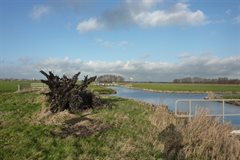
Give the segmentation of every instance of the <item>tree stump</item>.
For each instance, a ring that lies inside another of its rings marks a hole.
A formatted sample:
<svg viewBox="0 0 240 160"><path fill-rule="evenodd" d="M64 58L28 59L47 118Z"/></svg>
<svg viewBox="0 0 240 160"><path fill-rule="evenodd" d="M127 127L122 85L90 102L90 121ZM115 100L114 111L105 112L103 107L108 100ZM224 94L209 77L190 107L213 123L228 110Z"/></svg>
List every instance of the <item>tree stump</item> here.
<svg viewBox="0 0 240 160"><path fill-rule="evenodd" d="M49 92L45 93L44 93L48 98L48 100L50 104L50 109L52 113L60 112L66 110L67 110L73 113L79 112L85 109L92 108L100 102L100 99L96 97L93 93L87 90L88 85L94 81L95 81L97 77L96 76L88 78L88 76L85 76L84 79L81 84L77 84L78 76L80 75L80 71L71 78L66 77L68 76L63 75L62 79L55 75L51 72L47 73L41 70L40 72L48 79L46 80L41 80L41 82L46 84L49 88Z"/></svg>

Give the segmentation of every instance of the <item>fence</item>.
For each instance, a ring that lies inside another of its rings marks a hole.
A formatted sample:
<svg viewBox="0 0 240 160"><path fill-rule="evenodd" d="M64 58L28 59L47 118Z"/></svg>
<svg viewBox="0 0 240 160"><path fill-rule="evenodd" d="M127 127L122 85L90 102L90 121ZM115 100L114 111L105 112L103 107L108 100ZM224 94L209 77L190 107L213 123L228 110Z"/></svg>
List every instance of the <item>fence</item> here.
<svg viewBox="0 0 240 160"><path fill-rule="evenodd" d="M223 124L225 120L225 116L240 116L240 113L233 114L225 113L225 102L233 102L240 101L240 99L205 99L207 100L199 99L179 99L181 100L176 100L175 107L175 115L178 117L182 117L189 118L190 121L191 119L191 118L195 116L197 111L196 110L196 105L194 109L194 114L192 114L193 107L192 103L195 102L217 102L222 103L222 108L221 112L223 113L219 114L210 114L207 116L222 117ZM188 106L188 111L187 113L189 114L178 114L178 106L179 102L187 102Z"/></svg>
<svg viewBox="0 0 240 160"><path fill-rule="evenodd" d="M42 83L31 83L31 89L36 90L47 89L48 87L46 84Z"/></svg>

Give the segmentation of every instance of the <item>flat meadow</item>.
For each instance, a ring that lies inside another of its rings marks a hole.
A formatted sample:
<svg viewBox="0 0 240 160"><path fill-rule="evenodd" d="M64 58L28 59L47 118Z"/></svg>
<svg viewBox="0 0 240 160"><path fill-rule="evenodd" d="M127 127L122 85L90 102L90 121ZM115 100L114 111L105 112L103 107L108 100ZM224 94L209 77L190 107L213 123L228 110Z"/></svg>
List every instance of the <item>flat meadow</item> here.
<svg viewBox="0 0 240 160"><path fill-rule="evenodd" d="M206 92L210 91L215 92L227 92L236 93L240 92L240 85L224 84L189 84L185 84L167 83L124 83L121 85L128 86L129 86L133 88L141 89L145 89L155 91L175 91L196 92Z"/></svg>
<svg viewBox="0 0 240 160"><path fill-rule="evenodd" d="M162 159L210 159L214 157L217 159L237 159L240 155L239 149L240 145L239 138L230 134L231 126L227 124L219 124L217 121L201 116L190 123L183 119L179 120L169 111L166 106L153 106L149 104L107 95L101 95L101 89L105 93L113 93L106 88L93 86L89 88L95 90L108 105L97 108L90 109L80 113L74 114L65 111L58 113L49 113L48 108L49 105L45 96L38 91L24 92L15 92L19 83L30 87L31 81L23 82L0 81L0 149L0 159L9 160L16 159L20 160L31 159L47 159L51 160L68 159L92 160L97 159ZM209 144L209 138L205 138L210 136L211 142ZM197 150L192 146L198 146Z"/></svg>
<svg viewBox="0 0 240 160"><path fill-rule="evenodd" d="M149 143L157 138L156 129L151 123L149 119L152 110L150 105L142 104L132 100L105 96L102 97L109 105L100 109L91 109L85 112L74 115L69 113L64 112L59 114L42 116L44 110L49 105L43 95L38 92L27 92L19 93L15 92L20 81L12 82L5 82L1 81L0 104L0 159L8 160L17 159L54 159L114 159L157 159L163 156L159 146L160 142L153 145ZM99 87L89 87L96 90L98 94L103 90L104 93L112 93L105 88ZM19 84L30 85L31 81L27 82L24 81Z"/></svg>
<svg viewBox="0 0 240 160"><path fill-rule="evenodd" d="M18 87L19 84L22 88L30 88L30 84L34 82L40 82L38 81L22 80L0 80L0 93L3 92L12 92L17 91Z"/></svg>

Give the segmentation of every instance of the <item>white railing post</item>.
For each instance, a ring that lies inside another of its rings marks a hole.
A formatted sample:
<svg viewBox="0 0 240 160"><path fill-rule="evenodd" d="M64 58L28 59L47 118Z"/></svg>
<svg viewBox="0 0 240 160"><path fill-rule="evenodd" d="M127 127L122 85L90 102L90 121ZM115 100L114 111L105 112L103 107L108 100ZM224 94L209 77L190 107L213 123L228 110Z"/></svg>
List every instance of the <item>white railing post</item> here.
<svg viewBox="0 0 240 160"><path fill-rule="evenodd" d="M19 83L18 85L18 89L17 92L20 92L21 88Z"/></svg>
<svg viewBox="0 0 240 160"><path fill-rule="evenodd" d="M175 115L177 115L177 103L178 101L176 99L175 106Z"/></svg>
<svg viewBox="0 0 240 160"><path fill-rule="evenodd" d="M191 100L189 100L189 121L191 121L191 111L192 113L191 109L192 103L191 105Z"/></svg>
<svg viewBox="0 0 240 160"><path fill-rule="evenodd" d="M225 107L224 109L225 105L224 106L225 101L223 99L222 104L222 121L224 124L224 118L225 112L224 114L225 111Z"/></svg>
<svg viewBox="0 0 240 160"><path fill-rule="evenodd" d="M194 116L194 118L197 114L197 105L195 105Z"/></svg>
<svg viewBox="0 0 240 160"><path fill-rule="evenodd" d="M239 101L240 103L240 99L210 99L206 100L200 99L177 99L175 105L175 115L178 117L184 117L189 119L190 122L192 118L193 117L197 115L197 110L199 106L196 105L195 108L195 113L192 114L192 102L218 102L222 103L222 111L219 113L208 114L207 116L214 117L222 117L222 123L225 123L225 116L239 116L240 118L240 113L226 113L225 115L225 101ZM188 112L190 113L184 112L187 114L184 114L180 111L178 109L178 103L180 102L188 102L185 104L188 104ZM179 114L177 113L178 111L183 114ZM220 106L221 108L221 105Z"/></svg>

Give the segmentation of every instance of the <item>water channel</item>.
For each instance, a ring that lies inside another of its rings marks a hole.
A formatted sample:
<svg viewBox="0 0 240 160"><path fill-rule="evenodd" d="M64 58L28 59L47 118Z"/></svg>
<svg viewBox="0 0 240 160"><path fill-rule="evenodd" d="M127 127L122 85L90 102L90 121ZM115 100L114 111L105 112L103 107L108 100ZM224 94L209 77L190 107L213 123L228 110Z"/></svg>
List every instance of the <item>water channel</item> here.
<svg viewBox="0 0 240 160"><path fill-rule="evenodd" d="M175 104L176 100L183 99L202 99L202 100L208 95L205 93L196 93L198 94L192 93L168 93L152 92L143 90L133 89L122 87L110 87L113 89L117 91L117 92L114 96L133 99L149 103L156 105L159 105L164 104L168 106L169 110L174 111L175 107ZM218 102L207 102L203 101L205 102L192 102L192 114L195 114L199 108L203 108L201 107L207 108L211 115L212 114L222 114L222 103ZM230 104L225 103L225 114L240 114L240 106L238 106ZM240 116L225 116L225 121L230 121L233 125L240 126ZM180 111L187 112L189 108L188 103L189 102L182 102L178 103L178 110Z"/></svg>

